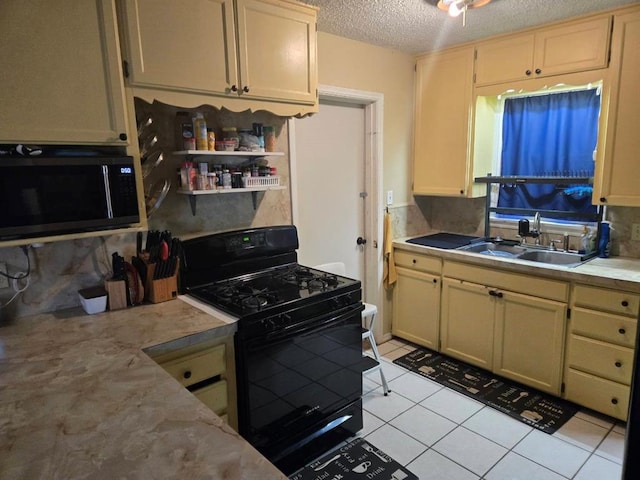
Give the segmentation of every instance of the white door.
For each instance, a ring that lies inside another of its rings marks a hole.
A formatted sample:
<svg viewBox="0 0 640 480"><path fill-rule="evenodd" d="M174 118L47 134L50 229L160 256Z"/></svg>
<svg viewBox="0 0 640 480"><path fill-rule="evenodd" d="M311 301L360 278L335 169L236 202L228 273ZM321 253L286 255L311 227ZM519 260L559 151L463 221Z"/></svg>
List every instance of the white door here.
<svg viewBox="0 0 640 480"><path fill-rule="evenodd" d="M364 212L365 201L361 194L365 189L365 106L345 103L325 102L321 100L319 113L306 118L295 120L295 132L297 199L296 203L297 213L296 225L299 237L298 259L301 264L311 266L324 263L339 261L345 263L347 275L365 282L364 247L357 244L357 239L365 236Z"/></svg>

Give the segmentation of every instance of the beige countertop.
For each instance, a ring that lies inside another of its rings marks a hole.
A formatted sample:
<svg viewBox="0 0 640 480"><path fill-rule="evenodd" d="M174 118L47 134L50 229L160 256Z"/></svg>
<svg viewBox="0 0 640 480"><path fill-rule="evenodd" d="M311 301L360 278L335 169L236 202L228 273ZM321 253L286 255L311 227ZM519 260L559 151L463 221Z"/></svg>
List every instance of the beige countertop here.
<svg viewBox="0 0 640 480"><path fill-rule="evenodd" d="M0 325L0 477L4 479L239 479L281 480L287 478L258 452L144 353L142 349L170 342L170 348L178 348L219 336L233 335L236 325L226 323L179 300L88 316L80 309L65 310L21 319L10 325Z"/></svg>
<svg viewBox="0 0 640 480"><path fill-rule="evenodd" d="M576 267L571 267L545 264L502 257L493 257L481 254L447 249L441 249L408 243L407 240L416 236L393 240L394 247L410 252L427 254L448 260L464 262L477 265L497 268L515 272L550 277L557 279L571 281L636 292L640 292L640 259L636 259L620 257L602 258L594 258Z"/></svg>

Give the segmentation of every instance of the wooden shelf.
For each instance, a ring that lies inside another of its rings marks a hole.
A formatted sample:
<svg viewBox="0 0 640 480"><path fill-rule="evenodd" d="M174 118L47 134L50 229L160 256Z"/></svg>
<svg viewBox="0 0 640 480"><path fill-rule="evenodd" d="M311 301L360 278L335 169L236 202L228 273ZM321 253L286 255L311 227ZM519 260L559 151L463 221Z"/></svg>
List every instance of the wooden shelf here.
<svg viewBox="0 0 640 480"><path fill-rule="evenodd" d="M195 156L215 156L238 157L254 157L277 156L284 156L285 152L266 152L244 151L221 151L199 150L183 150L181 151L175 151L172 153L176 155Z"/></svg>
<svg viewBox="0 0 640 480"><path fill-rule="evenodd" d="M237 193L251 193L252 196L254 211L257 207L257 192L264 191L283 190L287 187L278 185L279 186L259 186L247 188L233 188L209 190L186 190L180 189L176 191L176 193L188 196L192 213L195 217L196 211L198 196L205 195L230 194Z"/></svg>

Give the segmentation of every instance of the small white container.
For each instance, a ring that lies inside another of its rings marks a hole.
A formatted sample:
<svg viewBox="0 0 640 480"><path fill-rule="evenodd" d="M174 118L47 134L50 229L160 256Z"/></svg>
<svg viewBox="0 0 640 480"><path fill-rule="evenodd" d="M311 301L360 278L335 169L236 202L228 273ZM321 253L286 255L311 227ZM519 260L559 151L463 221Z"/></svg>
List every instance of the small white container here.
<svg viewBox="0 0 640 480"><path fill-rule="evenodd" d="M78 291L81 304L87 314L94 314L106 311L107 299L107 293L103 287L92 287L84 289Z"/></svg>

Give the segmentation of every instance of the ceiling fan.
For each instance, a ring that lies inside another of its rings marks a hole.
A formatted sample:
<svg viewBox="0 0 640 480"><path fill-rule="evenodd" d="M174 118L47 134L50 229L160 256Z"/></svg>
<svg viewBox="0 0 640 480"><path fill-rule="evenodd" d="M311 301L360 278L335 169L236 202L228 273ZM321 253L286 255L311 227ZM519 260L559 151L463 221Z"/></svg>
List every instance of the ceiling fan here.
<svg viewBox="0 0 640 480"><path fill-rule="evenodd" d="M456 17L462 14L463 16L463 26L466 26L466 14L467 10L481 7L491 2L491 0L437 0L437 7L447 12L452 17Z"/></svg>

